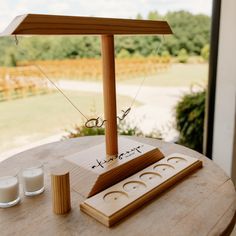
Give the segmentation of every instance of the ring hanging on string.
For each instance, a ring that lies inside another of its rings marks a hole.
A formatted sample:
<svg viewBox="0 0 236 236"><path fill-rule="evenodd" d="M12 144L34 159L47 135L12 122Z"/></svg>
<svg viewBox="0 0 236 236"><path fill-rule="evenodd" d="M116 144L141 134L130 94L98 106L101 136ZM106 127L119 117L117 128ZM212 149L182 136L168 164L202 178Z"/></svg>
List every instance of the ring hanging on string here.
<svg viewBox="0 0 236 236"><path fill-rule="evenodd" d="M104 120L99 117L95 118L88 119L85 123L85 127L88 128L95 128L95 127L99 128L103 126L103 124L107 121L105 120ZM100 125L99 123L100 121Z"/></svg>
<svg viewBox="0 0 236 236"><path fill-rule="evenodd" d="M124 120L127 115L128 115L131 110L131 107L130 107L126 110L122 110L123 113L121 117L117 116L117 117L120 121Z"/></svg>

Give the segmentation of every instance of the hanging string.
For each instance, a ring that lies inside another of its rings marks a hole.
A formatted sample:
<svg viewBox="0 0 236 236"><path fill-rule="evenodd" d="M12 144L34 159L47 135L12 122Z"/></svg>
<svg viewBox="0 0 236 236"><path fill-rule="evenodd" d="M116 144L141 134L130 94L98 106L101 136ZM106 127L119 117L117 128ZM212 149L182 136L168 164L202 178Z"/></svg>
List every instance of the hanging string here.
<svg viewBox="0 0 236 236"><path fill-rule="evenodd" d="M86 119L85 126L88 128L95 128L95 127L99 128L103 126L106 121L106 120L101 119L100 117L88 119L83 113L71 100L56 84L56 83L53 82L39 65L35 63L32 63L32 64L43 76L46 79L58 90L71 105ZM15 36L14 34L15 38L15 43L17 47L19 45L19 41L16 34ZM25 54L26 53L22 50L19 51L24 53L22 54Z"/></svg>
<svg viewBox="0 0 236 236"><path fill-rule="evenodd" d="M15 43L17 47L19 42L17 36L18 35L14 35L15 39Z"/></svg>
<svg viewBox="0 0 236 236"><path fill-rule="evenodd" d="M85 126L85 127L90 128L95 128L95 127L99 128L103 126L106 121L106 120L99 117L95 118L92 118L88 119L81 111L71 100L54 82L50 79L44 71L38 64L34 63L32 65L41 72L41 73L44 77L46 79L57 89L72 106L86 119ZM145 81L147 77L144 77L141 82L133 99L130 106L125 110L121 110L123 114L121 116L117 116L117 120L118 119L121 121L125 119L126 117L130 112L133 106L136 101L137 97L140 92L141 88L143 87L144 81ZM164 34L161 41L161 42L154 53L155 55L159 55L158 54L162 45L164 41ZM15 43L17 47L19 43L17 36L17 35L13 35L15 36Z"/></svg>
<svg viewBox="0 0 236 236"><path fill-rule="evenodd" d="M147 78L146 75L142 80L133 99L131 103L130 108L129 106L126 110L122 110L123 113L121 117L117 116L117 118L121 121L125 119L125 118L130 112L132 108L136 101L137 97L139 94L144 83ZM162 35L162 37L161 41L158 46L156 50L154 51L154 55L158 55L160 50L162 46L165 41L164 35Z"/></svg>
<svg viewBox="0 0 236 236"><path fill-rule="evenodd" d="M42 69L39 65L35 64L33 64L44 76L56 89L60 92L73 107L86 119L85 126L85 127L89 128L93 128L97 127L98 128L102 127L106 120L101 119L100 117L94 118L92 118L88 119L79 109L71 100L68 96L66 96L64 92L52 81Z"/></svg>
<svg viewBox="0 0 236 236"><path fill-rule="evenodd" d="M39 65L35 64L33 64L44 76L56 89L60 92L73 107L86 119L85 126L85 127L89 128L93 128L97 127L98 128L102 127L106 120L102 120L100 117L94 118L92 118L88 119L79 109L63 91L52 81L42 69Z"/></svg>
<svg viewBox="0 0 236 236"><path fill-rule="evenodd" d="M78 107L68 98L70 97L67 97L63 91L53 82L41 68L39 65L35 64L32 65L35 66L44 76L55 88L59 91L72 106L87 120L89 119L78 109Z"/></svg>

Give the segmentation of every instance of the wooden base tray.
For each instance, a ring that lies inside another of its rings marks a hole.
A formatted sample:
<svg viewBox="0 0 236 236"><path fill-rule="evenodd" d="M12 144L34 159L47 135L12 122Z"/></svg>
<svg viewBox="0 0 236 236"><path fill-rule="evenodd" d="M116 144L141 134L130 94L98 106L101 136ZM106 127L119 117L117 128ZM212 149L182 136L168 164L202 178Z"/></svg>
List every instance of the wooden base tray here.
<svg viewBox="0 0 236 236"><path fill-rule="evenodd" d="M131 176L86 200L80 205L81 210L105 225L110 227L142 205L153 198L158 194L162 192L190 173L198 168L202 167L202 162L195 158L178 153L174 153L153 164L146 168Z"/></svg>

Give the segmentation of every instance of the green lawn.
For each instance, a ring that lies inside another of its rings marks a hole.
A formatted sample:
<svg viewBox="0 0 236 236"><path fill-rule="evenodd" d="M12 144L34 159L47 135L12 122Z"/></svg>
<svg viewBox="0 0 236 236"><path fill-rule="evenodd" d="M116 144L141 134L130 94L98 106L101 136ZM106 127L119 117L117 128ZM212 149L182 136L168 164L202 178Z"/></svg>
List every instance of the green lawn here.
<svg viewBox="0 0 236 236"><path fill-rule="evenodd" d="M169 69L151 77L147 77L147 78L144 83L145 86L190 86L194 84L200 84L205 86L207 82L208 70L208 65L209 64L206 63L202 64L172 64ZM119 83L130 84L139 84L140 82L140 78L135 79L126 80L124 80Z"/></svg>
<svg viewBox="0 0 236 236"><path fill-rule="evenodd" d="M48 95L42 95L4 102L0 102L0 152L4 151L8 149L23 145L64 131L73 127L73 124L77 124L82 123L82 117L62 96L56 92ZM70 92L66 91L66 93L85 115L94 114L95 109L98 115L103 114L103 96L99 93L77 92ZM118 109L125 109L130 105L131 99L128 97L122 96L118 96Z"/></svg>
<svg viewBox="0 0 236 236"><path fill-rule="evenodd" d="M0 152L4 151L30 143L55 134L64 132L67 129L73 128L73 124L78 124L82 122L82 116L57 92L52 94L30 97L24 99L12 100L13 101L0 102ZM208 64L174 64L165 72L160 73L152 77L147 77L143 86L189 86L193 84L199 84L206 85L208 70ZM91 109L96 111L99 115L103 114L103 99L102 94L98 93L78 92L67 92L66 93L82 111L84 114L89 115L94 113ZM118 108L119 110L127 108L130 105L132 98L123 96L118 96ZM140 84L141 78L119 81L119 83L126 84Z"/></svg>

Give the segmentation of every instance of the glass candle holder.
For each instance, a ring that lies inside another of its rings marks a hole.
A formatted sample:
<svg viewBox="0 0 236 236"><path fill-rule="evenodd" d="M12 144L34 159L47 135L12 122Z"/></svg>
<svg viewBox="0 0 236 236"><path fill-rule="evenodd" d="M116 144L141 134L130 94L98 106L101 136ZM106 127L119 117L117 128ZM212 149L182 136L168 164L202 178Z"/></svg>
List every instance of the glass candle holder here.
<svg viewBox="0 0 236 236"><path fill-rule="evenodd" d="M13 206L20 202L19 187L19 180L18 175L14 176L4 176L0 177L0 208L5 208Z"/></svg>
<svg viewBox="0 0 236 236"><path fill-rule="evenodd" d="M33 196L41 194L43 192L44 192L45 187L44 186L44 169L42 164L39 164L41 165L26 168L22 170L21 174L23 187L24 193L27 196Z"/></svg>

